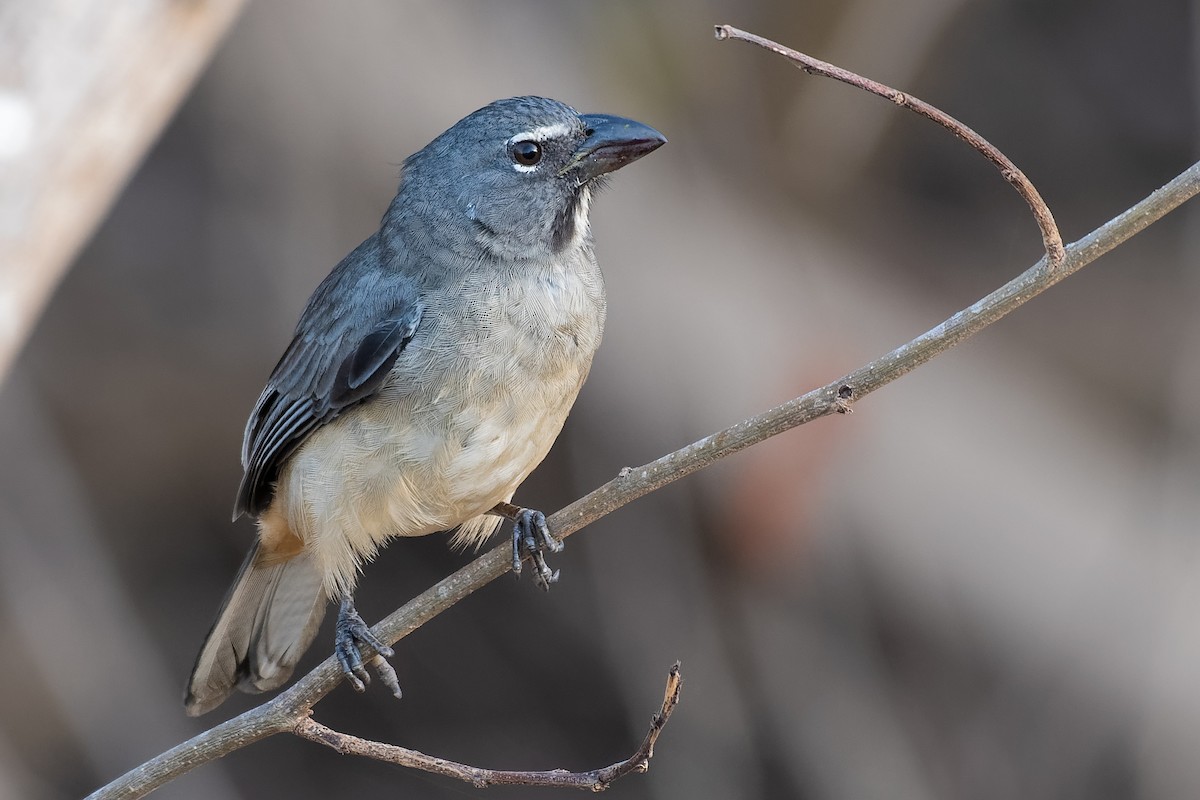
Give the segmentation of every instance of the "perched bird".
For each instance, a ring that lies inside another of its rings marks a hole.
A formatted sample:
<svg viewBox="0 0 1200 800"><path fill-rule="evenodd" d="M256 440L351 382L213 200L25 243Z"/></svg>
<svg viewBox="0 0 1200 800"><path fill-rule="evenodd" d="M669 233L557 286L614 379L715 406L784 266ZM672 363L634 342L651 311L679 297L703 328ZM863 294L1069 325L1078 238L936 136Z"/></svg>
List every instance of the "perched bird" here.
<svg viewBox="0 0 1200 800"><path fill-rule="evenodd" d="M544 589L556 579L541 551L561 549L539 512L510 505L515 490L550 450L589 371L603 329L607 301L589 227L589 204L603 176L660 147L666 139L651 127L618 116L581 114L562 103L538 96L496 101L464 118L404 162L398 190L377 231L340 262L314 292L247 422L242 452L243 475L233 514L256 517L258 533L195 662L184 702L189 715L200 715L221 703L236 688L255 693L282 686L315 636L329 600L339 602L334 650L349 681L360 692L369 680L363 656L397 697L399 688L386 645L375 637L354 608L353 595L361 565L393 537L422 535L457 528L456 541L472 546L486 540L504 517L513 521L513 570L528 556Z"/></svg>

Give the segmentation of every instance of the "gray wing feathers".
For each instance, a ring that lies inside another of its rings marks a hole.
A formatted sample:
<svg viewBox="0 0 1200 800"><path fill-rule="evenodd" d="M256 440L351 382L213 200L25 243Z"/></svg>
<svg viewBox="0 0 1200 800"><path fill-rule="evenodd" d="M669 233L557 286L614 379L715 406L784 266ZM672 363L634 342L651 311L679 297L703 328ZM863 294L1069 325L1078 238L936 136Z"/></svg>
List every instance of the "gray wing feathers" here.
<svg viewBox="0 0 1200 800"><path fill-rule="evenodd" d="M259 514L269 505L280 466L316 428L337 416L342 411L370 397L382 385L395 362L415 334L424 310L415 291L398 273L364 268L382 258L377 242L370 238L335 269L314 295L300 319L293 340L277 364L248 421L243 442L242 461L245 472L235 502L234 518L244 513Z"/></svg>
<svg viewBox="0 0 1200 800"><path fill-rule="evenodd" d="M257 543L246 558L197 658L188 686L185 702L186 713L194 717L217 706L237 688L250 692L261 692L279 687L290 678L296 663L311 643L323 618L327 604L320 573L307 555L302 553L285 562L267 565L255 565L258 549Z"/></svg>

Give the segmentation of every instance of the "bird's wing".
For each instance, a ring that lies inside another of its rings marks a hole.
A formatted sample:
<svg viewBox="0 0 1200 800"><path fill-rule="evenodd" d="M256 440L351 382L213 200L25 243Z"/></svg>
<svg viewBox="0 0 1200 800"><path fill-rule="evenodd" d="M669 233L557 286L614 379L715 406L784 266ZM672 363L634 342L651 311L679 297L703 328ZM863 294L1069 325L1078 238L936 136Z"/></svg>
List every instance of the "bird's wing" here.
<svg viewBox="0 0 1200 800"><path fill-rule="evenodd" d="M316 293L303 314L295 336L275 368L248 421L242 449L243 476L234 508L234 519L244 513L261 514L270 503L281 466L311 433L341 412L371 397L380 387L418 328L425 308L413 292L383 292L392 298L363 320L363 305L380 306L378 293L368 301L356 303L335 281L329 281Z"/></svg>

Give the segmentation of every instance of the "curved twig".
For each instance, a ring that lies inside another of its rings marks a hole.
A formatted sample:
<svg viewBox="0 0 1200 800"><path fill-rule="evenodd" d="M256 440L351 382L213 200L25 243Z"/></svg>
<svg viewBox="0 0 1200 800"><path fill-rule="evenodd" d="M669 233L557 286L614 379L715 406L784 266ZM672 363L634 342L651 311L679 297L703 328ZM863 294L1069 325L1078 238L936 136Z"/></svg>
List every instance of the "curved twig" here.
<svg viewBox="0 0 1200 800"><path fill-rule="evenodd" d="M820 60L772 41L729 25L715 25L714 29L717 40L737 40L751 43L785 57L807 73L820 75L840 81L887 99L935 122L953 133L994 164L1030 207L1040 230L1051 268L1060 266L1065 256L1063 241L1052 214L1036 189L1020 169L997 148L971 128L937 108L915 97L845 69Z"/></svg>
<svg viewBox="0 0 1200 800"><path fill-rule="evenodd" d="M582 772L572 772L562 769L534 771L493 770L462 764L393 745L363 739L333 730L306 716L298 722L292 732L301 737L327 746L342 754L357 755L438 774L468 782L479 788L502 784L583 789L602 792L614 781L631 773L646 771L658 737L678 702L681 682L679 666L677 662L669 671L662 707L652 718L651 726L638 749L629 758L606 767Z"/></svg>

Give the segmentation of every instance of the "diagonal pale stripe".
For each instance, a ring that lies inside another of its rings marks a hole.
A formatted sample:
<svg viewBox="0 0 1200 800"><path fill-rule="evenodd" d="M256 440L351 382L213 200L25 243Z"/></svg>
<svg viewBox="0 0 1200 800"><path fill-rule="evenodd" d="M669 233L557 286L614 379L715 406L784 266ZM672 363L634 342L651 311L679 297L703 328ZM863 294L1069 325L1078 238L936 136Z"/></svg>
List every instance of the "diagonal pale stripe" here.
<svg viewBox="0 0 1200 800"><path fill-rule="evenodd" d="M6 374L62 275L97 226L146 151L184 97L242 6L242 0L126 0L118 4L101 0L50 0L0 5L0 381Z"/></svg>

